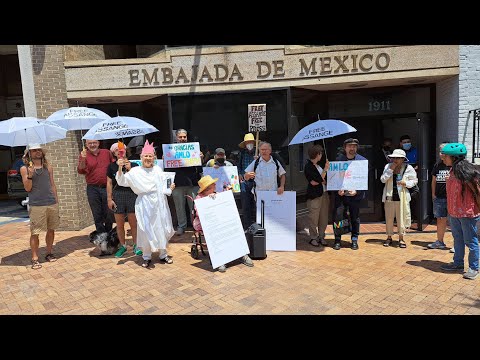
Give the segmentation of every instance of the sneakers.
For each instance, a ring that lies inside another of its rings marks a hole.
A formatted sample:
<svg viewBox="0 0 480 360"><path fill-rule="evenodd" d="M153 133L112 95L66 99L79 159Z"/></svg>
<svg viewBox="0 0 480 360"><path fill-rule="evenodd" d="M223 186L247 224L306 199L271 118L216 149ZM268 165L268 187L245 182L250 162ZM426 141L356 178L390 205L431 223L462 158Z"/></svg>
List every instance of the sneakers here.
<svg viewBox="0 0 480 360"><path fill-rule="evenodd" d="M355 240L352 239L351 249L353 250L357 250L359 249L358 242L359 241Z"/></svg>
<svg viewBox="0 0 480 360"><path fill-rule="evenodd" d="M464 266L462 265L455 265L452 261L451 263L445 264L440 266L440 269L446 271L459 271L463 272L464 270Z"/></svg>
<svg viewBox="0 0 480 360"><path fill-rule="evenodd" d="M217 268L219 272L226 272L226 265L222 265Z"/></svg>
<svg viewBox="0 0 480 360"><path fill-rule="evenodd" d="M184 234L185 230L183 228L179 227L178 226L176 233L176 235L180 236L180 235Z"/></svg>
<svg viewBox="0 0 480 360"><path fill-rule="evenodd" d="M452 248L450 248L449 252L451 253L455 253L455 250L453 246Z"/></svg>
<svg viewBox="0 0 480 360"><path fill-rule="evenodd" d="M340 250L341 248L341 242L336 240L335 241L333 248L334 249L336 250Z"/></svg>
<svg viewBox="0 0 480 360"><path fill-rule="evenodd" d="M445 243L439 240L434 241L436 242L427 245L428 248L431 249L446 249L446 247Z"/></svg>
<svg viewBox="0 0 480 360"><path fill-rule="evenodd" d="M244 255L246 256L243 256L242 261L243 264L250 267L253 267L254 265L251 259L248 255Z"/></svg>
<svg viewBox="0 0 480 360"><path fill-rule="evenodd" d="M163 258L160 258L160 262L162 263L171 264L173 263L173 259L169 256L168 255Z"/></svg>
<svg viewBox="0 0 480 360"><path fill-rule="evenodd" d="M477 278L479 274L479 272L478 270L474 270L470 268L469 267L468 271L463 274L463 278L473 280Z"/></svg>
<svg viewBox="0 0 480 360"><path fill-rule="evenodd" d="M117 251L115 254L115 257L118 258L122 257L123 255L127 250L127 248L126 247L122 245Z"/></svg>
<svg viewBox="0 0 480 360"><path fill-rule="evenodd" d="M138 249L136 246L136 244L134 244L133 249L133 251L135 255L142 256L143 254L142 250Z"/></svg>
<svg viewBox="0 0 480 360"><path fill-rule="evenodd" d="M151 259L146 259L148 260L144 260L141 266L144 268L149 268L151 264Z"/></svg>

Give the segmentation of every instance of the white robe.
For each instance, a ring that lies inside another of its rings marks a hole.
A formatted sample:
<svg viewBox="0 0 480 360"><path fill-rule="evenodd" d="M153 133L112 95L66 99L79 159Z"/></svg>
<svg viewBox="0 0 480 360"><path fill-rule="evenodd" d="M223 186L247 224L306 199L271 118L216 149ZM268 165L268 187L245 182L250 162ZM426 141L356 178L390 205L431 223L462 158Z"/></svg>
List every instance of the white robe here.
<svg viewBox="0 0 480 360"><path fill-rule="evenodd" d="M150 243L151 252L166 248L168 242L175 232L173 228L171 215L166 196L171 194L172 189L163 190L165 186L165 180L163 176L163 171L159 166L155 165L151 168L146 168L142 166L134 167L125 174L116 173L116 181L121 186L129 186L137 196L135 204L135 213L137 220L137 247L143 248Z"/></svg>

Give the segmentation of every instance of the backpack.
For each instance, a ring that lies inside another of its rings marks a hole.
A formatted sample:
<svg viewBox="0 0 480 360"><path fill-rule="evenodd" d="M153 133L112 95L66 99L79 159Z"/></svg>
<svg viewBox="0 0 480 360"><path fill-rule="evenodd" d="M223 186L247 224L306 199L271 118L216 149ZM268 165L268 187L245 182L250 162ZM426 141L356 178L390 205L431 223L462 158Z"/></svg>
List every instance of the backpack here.
<svg viewBox="0 0 480 360"><path fill-rule="evenodd" d="M277 174L277 187L280 187L281 182L280 180L280 176L279 178L278 173L280 165L280 164L279 160L275 159L277 158L273 156L273 152L271 155L274 162L276 166ZM253 172L256 172L256 169L258 166L260 158L260 156L255 160ZM254 185L255 187L255 184Z"/></svg>

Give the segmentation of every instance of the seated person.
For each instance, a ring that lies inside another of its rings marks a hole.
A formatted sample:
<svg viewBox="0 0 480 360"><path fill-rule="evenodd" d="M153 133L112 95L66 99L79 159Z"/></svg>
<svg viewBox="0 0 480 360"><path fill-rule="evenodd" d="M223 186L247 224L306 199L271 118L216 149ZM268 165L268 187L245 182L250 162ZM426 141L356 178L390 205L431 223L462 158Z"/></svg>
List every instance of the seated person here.
<svg viewBox="0 0 480 360"><path fill-rule="evenodd" d="M195 199L195 200L203 198L207 196L214 197L216 193L215 189L216 187L215 183L218 181L218 178L213 179L210 175L206 175L201 178L198 182L199 187L198 194ZM194 205L195 213L195 217L193 221L193 226L196 231L202 231L202 227L200 221L197 210L196 205ZM248 255L244 255L242 259L242 263L247 266L251 267L254 265L252 261ZM218 267L218 271L222 272L226 272L226 263Z"/></svg>

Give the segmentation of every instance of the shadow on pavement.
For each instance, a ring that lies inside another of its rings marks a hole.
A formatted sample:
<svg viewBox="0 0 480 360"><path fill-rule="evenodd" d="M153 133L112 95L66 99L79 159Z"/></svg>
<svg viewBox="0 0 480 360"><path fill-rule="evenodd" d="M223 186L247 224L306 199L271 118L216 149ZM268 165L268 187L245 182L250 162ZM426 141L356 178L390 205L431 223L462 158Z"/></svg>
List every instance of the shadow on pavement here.
<svg viewBox="0 0 480 360"><path fill-rule="evenodd" d="M379 245L383 246L384 241L385 243L386 238L385 236L385 239L378 239L376 238L366 239L365 242L370 244L370 243ZM396 241L398 244L398 240L393 240L392 246L393 245L395 244Z"/></svg>
<svg viewBox="0 0 480 360"><path fill-rule="evenodd" d="M422 260L418 261L408 260L410 261L406 261L406 263L413 266L417 266L422 267L428 270L430 270L434 272L438 272L447 274L450 273L458 275L458 272L452 272L444 271L440 269L440 266L449 263L435 260Z"/></svg>
<svg viewBox="0 0 480 360"><path fill-rule="evenodd" d="M87 236L83 235L84 236L76 236L62 240L58 242L54 242L53 249L53 253L58 260L72 252L93 247L94 245L90 243ZM23 266L30 265L31 261L31 250L29 249L0 258L0 266ZM39 259L41 263L45 261L46 250L44 234L42 233L40 236Z"/></svg>

